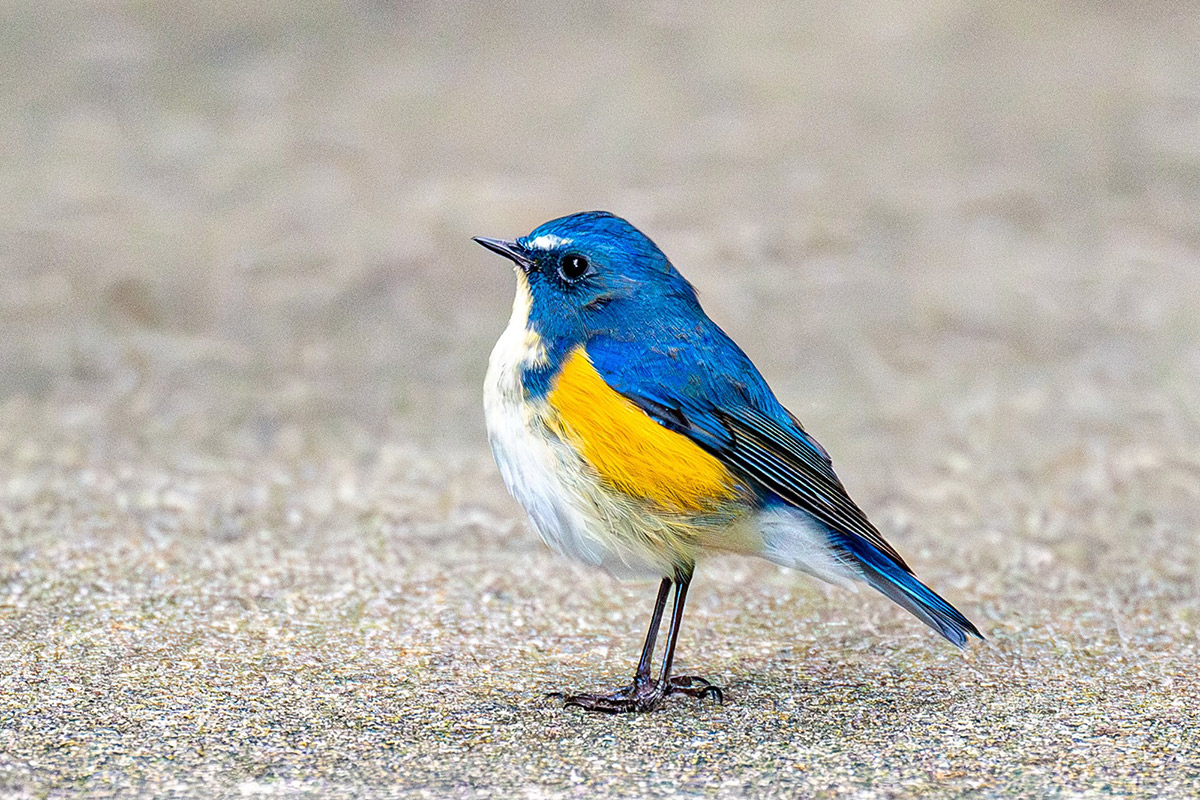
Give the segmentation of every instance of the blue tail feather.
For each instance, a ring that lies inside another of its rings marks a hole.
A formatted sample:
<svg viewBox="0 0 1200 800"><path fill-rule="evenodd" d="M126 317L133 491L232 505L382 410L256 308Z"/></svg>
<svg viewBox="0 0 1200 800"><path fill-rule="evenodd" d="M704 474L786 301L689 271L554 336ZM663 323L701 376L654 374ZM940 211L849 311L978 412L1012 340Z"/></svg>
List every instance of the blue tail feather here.
<svg viewBox="0 0 1200 800"><path fill-rule="evenodd" d="M853 536L835 535L860 568L864 579L872 586L931 627L956 646L962 647L966 645L967 634L980 639L984 638L975 626L959 611L910 573L866 541Z"/></svg>

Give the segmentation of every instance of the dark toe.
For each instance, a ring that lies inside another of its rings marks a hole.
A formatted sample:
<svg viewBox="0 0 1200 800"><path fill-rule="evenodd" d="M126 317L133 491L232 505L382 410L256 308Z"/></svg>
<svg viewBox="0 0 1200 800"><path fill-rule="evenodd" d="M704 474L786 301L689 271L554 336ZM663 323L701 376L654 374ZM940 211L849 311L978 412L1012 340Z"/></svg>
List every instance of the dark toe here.
<svg viewBox="0 0 1200 800"><path fill-rule="evenodd" d="M724 700L723 689L704 678L696 676L678 676L670 678L667 694L682 694L700 699L711 697L722 705Z"/></svg>

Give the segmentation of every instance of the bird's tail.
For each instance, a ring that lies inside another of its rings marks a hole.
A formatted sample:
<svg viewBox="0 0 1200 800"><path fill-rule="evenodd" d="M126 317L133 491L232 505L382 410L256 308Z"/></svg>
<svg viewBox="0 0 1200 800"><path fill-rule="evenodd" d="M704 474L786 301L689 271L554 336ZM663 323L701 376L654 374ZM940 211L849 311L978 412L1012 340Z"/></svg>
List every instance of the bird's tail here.
<svg viewBox="0 0 1200 800"><path fill-rule="evenodd" d="M873 587L910 612L958 647L965 647L967 634L983 640L982 634L964 615L914 576L866 541L857 537L845 536L840 543L854 558L861 571L863 579Z"/></svg>

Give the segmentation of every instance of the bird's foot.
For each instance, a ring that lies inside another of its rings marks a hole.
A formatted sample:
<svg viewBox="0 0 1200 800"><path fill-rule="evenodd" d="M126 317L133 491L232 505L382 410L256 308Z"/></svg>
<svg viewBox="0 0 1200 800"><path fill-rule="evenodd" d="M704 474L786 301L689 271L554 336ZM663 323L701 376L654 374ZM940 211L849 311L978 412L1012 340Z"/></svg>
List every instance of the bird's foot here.
<svg viewBox="0 0 1200 800"><path fill-rule="evenodd" d="M667 694L682 694L700 699L711 697L719 704L723 704L724 698L722 688L699 676L677 676L670 678Z"/></svg>
<svg viewBox="0 0 1200 800"><path fill-rule="evenodd" d="M672 694L682 694L697 698L710 697L723 704L723 689L698 676L676 676L669 679L666 684L650 679L636 680L631 684L607 694L569 694L558 692L550 693L550 697L563 700L565 707L575 706L586 710L612 714L649 712L658 708L666 697Z"/></svg>

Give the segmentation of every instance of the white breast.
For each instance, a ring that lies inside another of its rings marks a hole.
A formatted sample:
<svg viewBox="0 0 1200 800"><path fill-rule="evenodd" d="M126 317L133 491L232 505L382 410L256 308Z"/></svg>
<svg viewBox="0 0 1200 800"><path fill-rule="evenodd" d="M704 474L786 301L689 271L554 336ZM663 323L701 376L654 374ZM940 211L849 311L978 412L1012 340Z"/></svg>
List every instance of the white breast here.
<svg viewBox="0 0 1200 800"><path fill-rule="evenodd" d="M638 558L635 552L617 550L612 539L602 528L605 520L596 518L597 509L586 498L596 477L587 473L577 454L547 431L544 423L548 402L527 400L522 382L522 369L545 361L546 355L539 336L527 327L532 298L526 277L517 269L518 286L510 321L491 353L484 391L485 416L491 449L508 490L526 510L538 534L556 551L624 577L655 577L663 574L661 565Z"/></svg>

